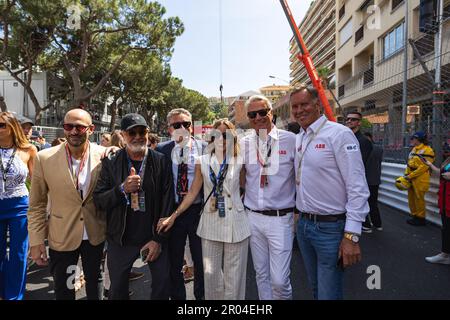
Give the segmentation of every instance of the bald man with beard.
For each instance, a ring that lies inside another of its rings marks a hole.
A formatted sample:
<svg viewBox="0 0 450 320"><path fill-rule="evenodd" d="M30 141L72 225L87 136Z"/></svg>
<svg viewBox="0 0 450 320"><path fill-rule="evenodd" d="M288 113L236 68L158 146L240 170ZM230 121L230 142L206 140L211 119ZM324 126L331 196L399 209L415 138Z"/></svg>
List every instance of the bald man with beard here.
<svg viewBox="0 0 450 320"><path fill-rule="evenodd" d="M77 262L81 255L86 284L86 291L88 300L99 300L101 277L100 268L105 238L106 226L106 216L94 206L93 194L101 167L101 159L107 153L105 148L89 142L89 137L93 134L94 128L90 114L82 109L73 109L65 115L63 126L66 142L60 145L41 151L37 156L35 162L35 171L33 175L30 194L30 204L28 214L28 224L31 258L40 266L48 265L48 259L44 242L48 239L50 263L50 270L54 280L56 300L75 300L74 282ZM49 197L51 200L50 213L47 219L47 205Z"/></svg>

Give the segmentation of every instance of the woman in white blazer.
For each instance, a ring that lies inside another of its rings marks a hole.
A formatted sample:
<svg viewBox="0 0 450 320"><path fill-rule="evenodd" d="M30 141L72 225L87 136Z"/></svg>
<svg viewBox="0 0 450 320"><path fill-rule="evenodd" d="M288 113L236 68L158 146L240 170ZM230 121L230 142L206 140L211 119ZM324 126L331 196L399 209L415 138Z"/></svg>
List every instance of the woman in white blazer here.
<svg viewBox="0 0 450 320"><path fill-rule="evenodd" d="M171 216L159 221L157 231L170 230L175 220L179 216L192 204L203 185L205 204L198 228L196 233L201 237L204 269L205 295L205 300L245 300L246 273L250 230L245 210L240 195L240 175L242 168L242 163L239 156L239 146L234 125L226 119L220 119L213 124L213 138L207 149L207 153L197 159L194 180L190 190L183 201Z"/></svg>

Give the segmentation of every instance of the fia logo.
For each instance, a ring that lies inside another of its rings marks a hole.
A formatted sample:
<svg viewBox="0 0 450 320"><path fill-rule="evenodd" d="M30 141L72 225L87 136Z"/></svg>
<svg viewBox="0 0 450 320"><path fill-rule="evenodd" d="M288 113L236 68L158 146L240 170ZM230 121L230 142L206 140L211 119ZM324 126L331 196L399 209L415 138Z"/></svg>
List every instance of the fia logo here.
<svg viewBox="0 0 450 320"><path fill-rule="evenodd" d="M346 151L349 152L353 152L358 151L358 146L355 144L347 144L345 147Z"/></svg>

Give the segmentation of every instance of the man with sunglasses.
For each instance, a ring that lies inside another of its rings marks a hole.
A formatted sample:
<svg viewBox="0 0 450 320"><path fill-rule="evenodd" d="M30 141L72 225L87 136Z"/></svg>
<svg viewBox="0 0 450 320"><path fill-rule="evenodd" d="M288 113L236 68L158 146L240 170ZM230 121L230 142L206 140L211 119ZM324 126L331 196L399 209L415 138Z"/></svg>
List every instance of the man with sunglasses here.
<svg viewBox="0 0 450 320"><path fill-rule="evenodd" d="M195 158L201 156L207 144L195 139L192 135L193 131L192 126L192 115L187 109L180 108L171 110L167 115L168 131L173 140L158 145L156 150L164 154L171 165L173 176L173 188L175 195L175 201L173 211L177 208L191 187L195 174ZM171 230L169 240L171 291L171 299L176 300L186 300L186 291L182 272L184 252L187 237L189 237L189 244L194 264L194 295L197 300L202 300L204 297L204 283L201 240L196 232L200 219L200 213L202 202L202 196L203 192L200 192L197 198L189 208L181 216L177 218Z"/></svg>
<svg viewBox="0 0 450 320"><path fill-rule="evenodd" d="M143 261L148 263L152 276L151 300L165 300L169 298L169 264L167 242L167 234L155 232L159 219L170 216L173 202L172 177L171 169L168 162L163 155L148 147L149 131L147 123L141 115L132 113L124 116L121 122L121 128L126 147L102 161L102 168L97 186L94 192L95 203L98 208L105 211L107 216L108 266L111 283L108 300L129 300L129 275L134 262L140 255Z"/></svg>
<svg viewBox="0 0 450 320"><path fill-rule="evenodd" d="M290 94L290 102L292 117L301 125L301 131L297 136L295 161L296 205L300 213L300 218L297 228L297 238L309 281L313 291L314 299L327 300L343 299L343 269L356 263L361 260L361 251L359 245L359 237L361 233L361 227L369 210L367 202L369 195L363 163L357 139L351 130L342 125L329 121L321 113L321 106L316 88L301 85Z"/></svg>
<svg viewBox="0 0 450 320"><path fill-rule="evenodd" d="M44 242L48 238L50 263L50 270L54 280L56 300L75 300L75 291L71 279L74 279L78 259L81 254L84 275L86 280L86 292L88 300L99 300L99 286L101 282L101 273L100 268L104 245L106 226L105 216L94 206L93 193L101 167L101 158L106 153L104 148L88 141L94 130L91 117L88 112L80 109L75 109L70 111L65 115L63 128L67 142L55 147L44 150L38 153L35 162L30 194L30 205L28 213L28 226L30 238L30 254L33 260L40 266L49 264ZM48 199L50 199L50 214L47 222L47 207Z"/></svg>
<svg viewBox="0 0 450 320"><path fill-rule="evenodd" d="M278 129L273 123L272 103L265 97L260 95L251 96L246 102L245 106L251 127L253 131L241 141L241 147L245 169L245 190L244 205L248 214L251 233L250 240L251 253L255 271L259 298L261 300L292 300L292 289L290 281L290 263L292 255L295 199L294 160L295 152L295 134L287 131Z"/></svg>

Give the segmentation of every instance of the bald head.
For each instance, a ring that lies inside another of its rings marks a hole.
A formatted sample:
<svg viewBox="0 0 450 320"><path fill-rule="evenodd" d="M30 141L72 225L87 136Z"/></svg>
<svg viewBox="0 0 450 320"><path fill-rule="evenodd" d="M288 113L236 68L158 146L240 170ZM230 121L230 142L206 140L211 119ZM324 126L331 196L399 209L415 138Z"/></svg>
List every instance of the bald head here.
<svg viewBox="0 0 450 320"><path fill-rule="evenodd" d="M93 125L92 124L92 118L90 114L86 111L82 109L74 109L67 112L64 119L64 123L71 123L78 122L79 124L83 124L87 126Z"/></svg>

